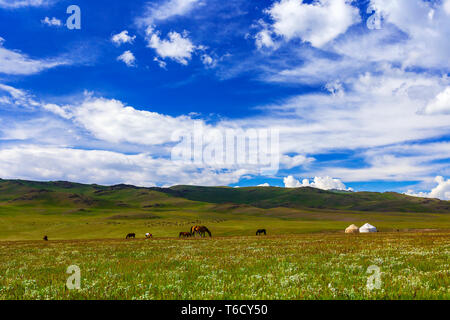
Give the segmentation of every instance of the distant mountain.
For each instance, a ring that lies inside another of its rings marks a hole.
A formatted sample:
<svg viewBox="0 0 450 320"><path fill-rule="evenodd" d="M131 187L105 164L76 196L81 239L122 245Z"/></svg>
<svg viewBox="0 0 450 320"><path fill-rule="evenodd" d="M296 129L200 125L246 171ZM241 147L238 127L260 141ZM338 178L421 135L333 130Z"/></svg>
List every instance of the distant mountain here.
<svg viewBox="0 0 450 320"><path fill-rule="evenodd" d="M107 209L130 208L156 208L170 207L176 210L205 203L247 206L266 209L280 207L300 209L384 212L409 212L450 213L450 201L414 197L392 192L379 193L375 192L344 192L333 190L328 191L307 187L300 188L256 187L233 188L227 187L176 186L168 188L145 188L122 184L113 186L89 185L62 181L50 182L39 182L19 180L0 180L0 207L23 206L31 207L36 206L50 208Z"/></svg>

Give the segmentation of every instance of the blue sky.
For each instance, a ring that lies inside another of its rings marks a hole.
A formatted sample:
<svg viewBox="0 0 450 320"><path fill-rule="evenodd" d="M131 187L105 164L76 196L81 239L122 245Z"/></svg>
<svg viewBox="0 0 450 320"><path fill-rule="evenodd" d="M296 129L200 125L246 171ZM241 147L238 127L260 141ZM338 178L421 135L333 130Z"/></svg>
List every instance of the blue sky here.
<svg viewBox="0 0 450 320"><path fill-rule="evenodd" d="M409 194L450 199L450 83L449 72L450 0L425 1L421 0L311 1L292 0L258 1L179 0L133 1L0 0L0 177L40 180L65 180L104 184L127 183L146 186L183 184L240 186L265 185L292 187L311 186L324 189L343 189L405 192ZM180 142L175 133L191 134L201 124L204 143L214 145L214 136L230 130L275 130L279 136L278 147L270 153L277 158L278 170L264 174L258 164L211 163L207 161L187 163L174 160L171 153ZM69 29L66 24L68 7L74 4L81 9L81 29Z"/></svg>

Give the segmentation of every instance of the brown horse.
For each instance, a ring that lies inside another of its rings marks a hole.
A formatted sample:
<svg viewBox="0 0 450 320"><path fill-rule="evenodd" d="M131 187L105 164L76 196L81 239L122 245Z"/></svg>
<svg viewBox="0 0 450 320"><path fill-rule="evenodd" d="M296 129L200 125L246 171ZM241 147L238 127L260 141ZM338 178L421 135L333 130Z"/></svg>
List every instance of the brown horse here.
<svg viewBox="0 0 450 320"><path fill-rule="evenodd" d="M194 237L197 232L201 237L205 237L205 233L209 233L207 234L211 237L212 235L208 228L205 226L195 226L191 227L191 233Z"/></svg>
<svg viewBox="0 0 450 320"><path fill-rule="evenodd" d="M190 237L193 235L189 232L180 232L179 234L179 238L181 237L188 238L186 237Z"/></svg>
<svg viewBox="0 0 450 320"><path fill-rule="evenodd" d="M135 233L129 233L128 235L127 233L126 239L135 238Z"/></svg>

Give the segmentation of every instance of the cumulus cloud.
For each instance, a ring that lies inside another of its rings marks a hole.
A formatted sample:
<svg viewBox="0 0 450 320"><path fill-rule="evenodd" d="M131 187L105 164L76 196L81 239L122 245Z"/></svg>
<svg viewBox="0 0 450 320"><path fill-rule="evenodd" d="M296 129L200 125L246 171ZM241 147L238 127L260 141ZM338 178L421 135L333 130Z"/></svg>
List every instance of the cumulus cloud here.
<svg viewBox="0 0 450 320"><path fill-rule="evenodd" d="M268 183L265 183L257 185L259 187L270 187L270 184Z"/></svg>
<svg viewBox="0 0 450 320"><path fill-rule="evenodd" d="M6 49L3 45L4 40L5 39L1 38L0 43L0 73L12 75L28 75L38 73L44 70L52 68L63 65L69 64L69 61L62 59L51 59L35 60L20 52L19 51Z"/></svg>
<svg viewBox="0 0 450 320"><path fill-rule="evenodd" d="M42 21L41 19L41 23L45 24L49 26L59 27L62 26L62 21L54 17L50 18L49 17L45 17Z"/></svg>
<svg viewBox="0 0 450 320"><path fill-rule="evenodd" d="M157 185L163 181L165 185L185 184L206 185L225 185L236 182L247 173L244 169L230 172L203 168L162 158L155 158L146 153L130 154L101 150L86 150L63 147L47 147L32 145L22 145L13 147L0 149L0 176L7 179L12 178L40 180L66 180L85 183L112 184L124 183L147 187Z"/></svg>
<svg viewBox="0 0 450 320"><path fill-rule="evenodd" d="M172 133L183 128L192 128L194 121L189 117L185 116L173 117L153 112L138 110L118 100L93 97L88 94L80 104L71 106L59 106L52 104L45 106L46 110L50 111L67 119L73 119L74 122L87 130L97 138L101 140L113 143L125 142L146 145L162 144L172 142Z"/></svg>
<svg viewBox="0 0 450 320"><path fill-rule="evenodd" d="M390 31L392 35L398 34L397 30L399 29L407 35L407 38L392 45L387 41L384 47L390 47L390 52L395 54L398 62L406 67L415 66L434 68L449 67L448 53L450 49L450 44L448 40L450 36L450 22L449 15L447 11L448 5L448 1L440 2L435 2L419 0L399 0L395 1L385 0L371 0L371 5L376 11L385 21L383 27Z"/></svg>
<svg viewBox="0 0 450 320"><path fill-rule="evenodd" d="M426 105L424 112L427 114L439 114L450 113L450 87L447 87L444 91L440 92L431 102Z"/></svg>
<svg viewBox="0 0 450 320"><path fill-rule="evenodd" d="M350 188L346 188L345 184L339 179L335 179L328 176L324 177L315 177L311 183L308 179L303 179L301 182L290 175L290 176L284 178L283 181L286 188L311 187L326 190L353 190Z"/></svg>
<svg viewBox="0 0 450 320"><path fill-rule="evenodd" d="M360 21L359 10L351 5L351 2L346 0L320 0L316 1L311 4L306 4L301 0L282 0L275 3L266 11L274 22L272 26L274 32L288 40L295 38L299 38L310 43L315 47L321 47L345 32L352 25ZM263 31L263 33L259 35L260 45L271 44L268 33Z"/></svg>
<svg viewBox="0 0 450 320"><path fill-rule="evenodd" d="M187 32L183 32L183 34L178 33L174 31L168 33L168 38L164 39L161 39L160 32L156 31L152 28L147 28L147 38L148 42L147 46L154 49L158 55L162 58L168 58L174 60L180 64L187 65L197 47L192 43L188 36Z"/></svg>
<svg viewBox="0 0 450 320"><path fill-rule="evenodd" d="M131 36L129 35L127 30L125 30L121 32L112 36L111 39L111 41L117 45L119 45L127 43L133 43L134 39L135 41L136 36Z"/></svg>
<svg viewBox="0 0 450 320"><path fill-rule="evenodd" d="M129 50L128 50L124 52L118 57L117 56L117 60L122 61L129 67L131 67L135 66L135 63L136 59L133 53Z"/></svg>
<svg viewBox="0 0 450 320"><path fill-rule="evenodd" d="M443 176L438 176L434 179L437 184L438 185L429 192L420 192L416 193L412 190L408 190L405 194L418 197L433 198L435 198L443 200L450 200L450 179L445 180Z"/></svg>

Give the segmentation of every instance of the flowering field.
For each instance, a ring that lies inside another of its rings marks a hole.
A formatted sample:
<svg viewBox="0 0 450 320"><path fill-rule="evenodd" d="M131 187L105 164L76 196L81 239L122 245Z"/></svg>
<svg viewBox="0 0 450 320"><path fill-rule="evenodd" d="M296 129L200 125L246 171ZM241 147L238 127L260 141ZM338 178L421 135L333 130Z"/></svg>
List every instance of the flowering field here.
<svg viewBox="0 0 450 320"><path fill-rule="evenodd" d="M361 235L327 234L313 234L265 237L229 237L195 240L162 239L144 240L97 240L0 242L0 299L7 299L450 299L450 234L445 232L431 233L384 233ZM80 269L80 289L69 290L66 286L69 265L77 265ZM379 271L379 289L373 286L375 273L367 273L375 268Z"/></svg>

